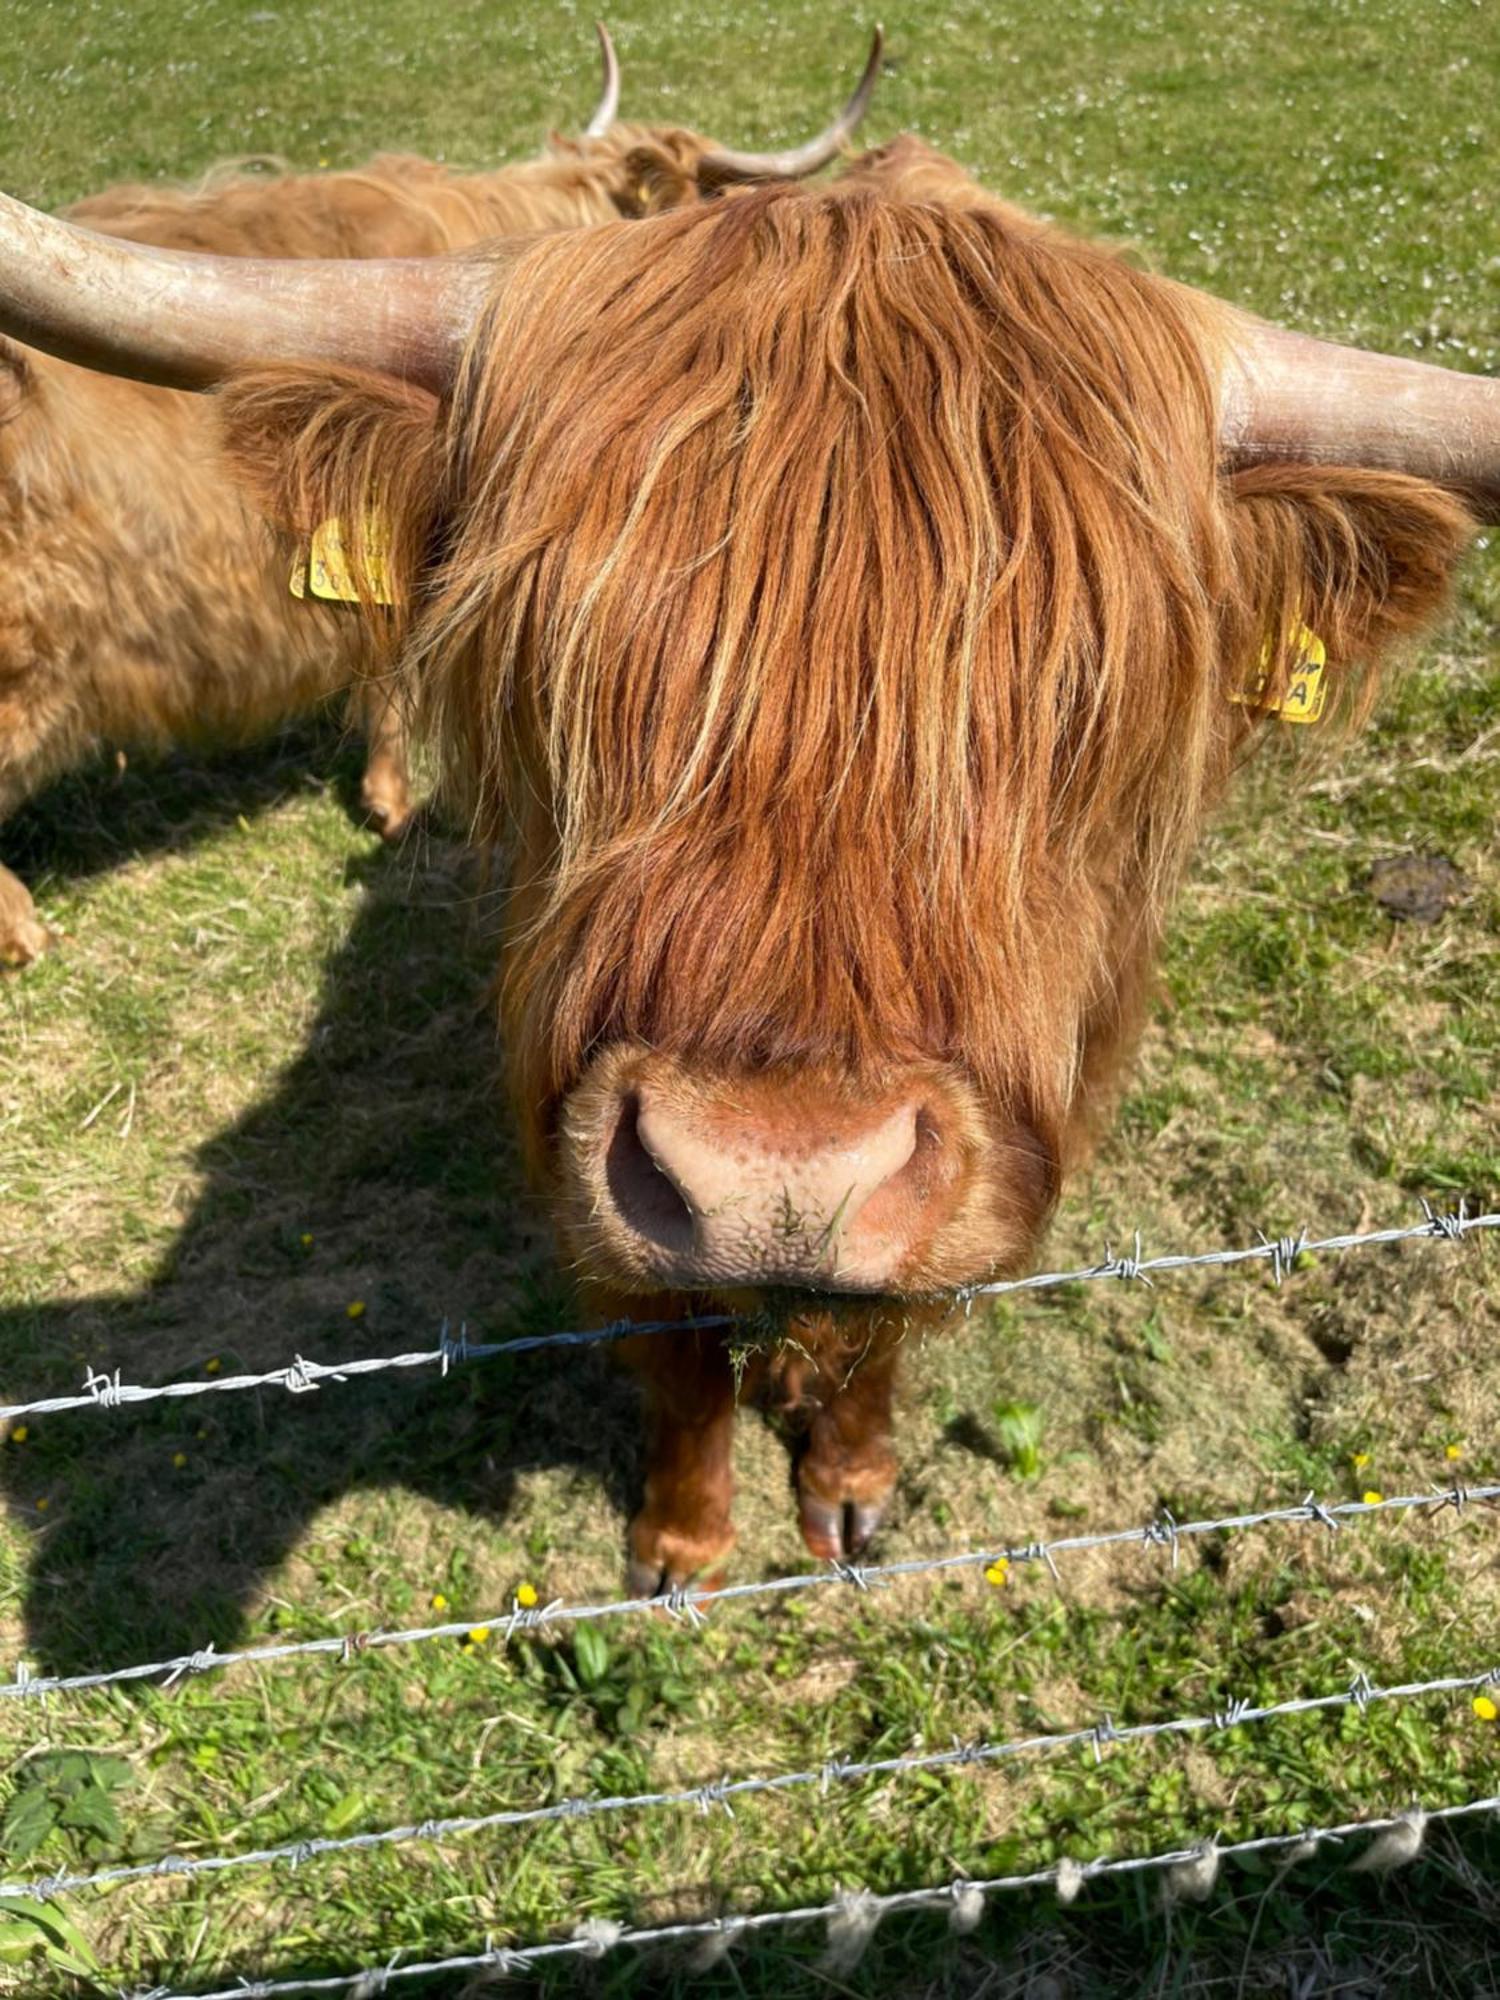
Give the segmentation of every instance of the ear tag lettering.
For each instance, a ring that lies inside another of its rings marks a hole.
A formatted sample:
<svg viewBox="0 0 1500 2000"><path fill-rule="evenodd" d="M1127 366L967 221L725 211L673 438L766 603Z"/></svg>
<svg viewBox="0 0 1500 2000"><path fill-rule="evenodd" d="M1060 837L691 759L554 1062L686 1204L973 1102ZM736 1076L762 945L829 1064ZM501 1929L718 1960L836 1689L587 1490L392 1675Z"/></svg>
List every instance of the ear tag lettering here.
<svg viewBox="0 0 1500 2000"><path fill-rule="evenodd" d="M369 601L391 606L395 601L389 570L389 530L383 518L370 513L363 523L363 549L350 550L341 519L332 516L318 526L305 548L299 550L288 581L291 594L299 598L312 598L329 602L361 603L357 580L358 560L361 556Z"/></svg>
<svg viewBox="0 0 1500 2000"><path fill-rule="evenodd" d="M1278 716L1285 723L1309 725L1318 722L1325 709L1328 691L1324 673L1327 662L1326 649L1319 637L1301 622L1294 627L1290 636L1294 657L1288 685L1280 696L1264 696L1271 665L1271 643L1269 638L1262 650L1259 673L1251 685L1230 695L1231 701Z"/></svg>

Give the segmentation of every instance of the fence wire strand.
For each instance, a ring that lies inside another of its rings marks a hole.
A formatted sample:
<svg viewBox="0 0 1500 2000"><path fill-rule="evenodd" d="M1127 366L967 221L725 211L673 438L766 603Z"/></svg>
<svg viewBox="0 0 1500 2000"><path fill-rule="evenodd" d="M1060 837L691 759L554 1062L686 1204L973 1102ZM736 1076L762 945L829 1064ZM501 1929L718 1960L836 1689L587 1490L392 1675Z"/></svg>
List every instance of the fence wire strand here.
<svg viewBox="0 0 1500 2000"><path fill-rule="evenodd" d="M357 1991L362 1997L382 1994L395 1982L455 1972L491 1970L502 1975L524 1975L554 1960L597 1959L624 1946L641 1949L711 1940L730 1943L741 1936L838 1919L855 1899L846 1896L819 1904L702 1919L638 1929L604 1923L583 1926L571 1937L523 1947L499 1946L489 1942L479 1952L402 1965L394 1961L337 1975L238 1980L233 1986L191 1995L160 1986L123 1996L121 2000L279 2000L282 1995ZM1083 1863L1064 1861L1041 1870L988 1878L968 1878L881 1894L864 1893L856 1900L873 1921L893 1912L930 1908L957 1912L973 1898L1050 1887L1069 1900L1090 1881L1191 1867L1210 1856L1216 1861L1280 1852L1288 1866L1309 1859L1323 1847L1408 1829L1417 1836L1405 1858L1413 1858L1427 1827L1500 1812L1500 1795L1427 1810L1415 1808L1398 1815L1259 1836L1222 1844L1216 1841L1139 1856L1101 1857Z"/></svg>
<svg viewBox="0 0 1500 2000"><path fill-rule="evenodd" d="M10 1683L0 1683L0 1699L30 1699L162 1677L168 1684L242 1665L270 1665L307 1657L333 1657L346 1664L368 1652L435 1640L462 1639L480 1628L508 1644L516 1633L645 1613L665 1613L693 1624L702 1623L708 1607L837 1586L866 1591L919 1575L942 1575L987 1568L1000 1560L1018 1566L1041 1562L1055 1578L1057 1556L1108 1548L1140 1546L1167 1548L1175 1568L1181 1543L1206 1536L1280 1524L1319 1525L1333 1533L1347 1521L1416 1509L1462 1512L1468 1505L1500 1501L1500 1482L1325 1504L1310 1494L1299 1504L1179 1523L1168 1511L1139 1526L878 1564L836 1563L827 1568L712 1588L680 1587L658 1595L571 1604L561 1599L524 1607L516 1598L505 1612L402 1629L357 1631L220 1652L211 1646L167 1659L71 1675L39 1676L22 1662Z"/></svg>
<svg viewBox="0 0 1500 2000"><path fill-rule="evenodd" d="M580 1348L636 1337L753 1324L742 1316L719 1314L650 1322L617 1321L599 1328L519 1337L498 1342L471 1343L462 1327L456 1339L443 1326L436 1348L330 1363L295 1357L291 1363L272 1370L153 1385L123 1383L119 1373L87 1369L81 1392L0 1406L0 1423L91 1408L105 1410L157 1401L273 1388L299 1395L359 1377L436 1367L444 1376L458 1363L553 1348ZM1106 1256L1094 1265L959 1288L951 1295L967 1312L976 1300L1103 1279L1148 1283L1156 1273L1267 1262L1278 1285L1300 1257L1426 1239L1457 1243L1475 1233L1500 1228L1500 1212L1469 1216L1461 1203L1456 1211L1440 1213L1424 1202L1424 1221L1375 1231L1313 1238L1305 1230L1234 1249L1143 1257L1138 1235L1133 1253Z"/></svg>
<svg viewBox="0 0 1500 2000"><path fill-rule="evenodd" d="M1000 1741L955 1741L949 1748L861 1760L839 1755L813 1767L787 1772L720 1779L693 1786L625 1794L572 1796L543 1805L503 1809L484 1814L440 1817L348 1835L320 1836L228 1854L168 1855L152 1862L119 1864L96 1870L0 1882L0 1896L50 1900L64 1893L162 1877L183 1879L255 1868L301 1865L326 1856L420 1844L429 1845L474 1833L662 1809L692 1807L705 1814L720 1809L733 1819L735 1800L817 1788L825 1794L831 1785L990 1765L1087 1746L1099 1762L1106 1747L1262 1724L1275 1719L1413 1700L1435 1694L1466 1692L1500 1684L1500 1662L1472 1673L1380 1686L1361 1671L1345 1689L1263 1705L1236 1698L1208 1713L1117 1726L1107 1713L1092 1723L1062 1732L1042 1733Z"/></svg>

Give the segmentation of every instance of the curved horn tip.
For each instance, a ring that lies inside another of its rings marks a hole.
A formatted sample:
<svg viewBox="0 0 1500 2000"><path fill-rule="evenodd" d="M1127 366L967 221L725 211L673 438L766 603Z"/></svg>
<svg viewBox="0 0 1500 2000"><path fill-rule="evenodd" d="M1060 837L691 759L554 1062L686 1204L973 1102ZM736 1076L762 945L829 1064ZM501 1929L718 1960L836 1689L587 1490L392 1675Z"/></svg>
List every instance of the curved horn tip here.
<svg viewBox="0 0 1500 2000"><path fill-rule="evenodd" d="M602 137L617 118L620 92L620 66L610 32L603 20L596 20L595 27L600 48L602 68L601 94L593 114L585 128L585 138Z"/></svg>
<svg viewBox="0 0 1500 2000"><path fill-rule="evenodd" d="M881 70L884 47L884 27L877 22L872 35L871 47L858 83L839 113L816 137L799 146L778 151L754 152L719 147L705 153L699 163L699 174L717 182L773 178L800 178L816 172L836 158L867 112Z"/></svg>

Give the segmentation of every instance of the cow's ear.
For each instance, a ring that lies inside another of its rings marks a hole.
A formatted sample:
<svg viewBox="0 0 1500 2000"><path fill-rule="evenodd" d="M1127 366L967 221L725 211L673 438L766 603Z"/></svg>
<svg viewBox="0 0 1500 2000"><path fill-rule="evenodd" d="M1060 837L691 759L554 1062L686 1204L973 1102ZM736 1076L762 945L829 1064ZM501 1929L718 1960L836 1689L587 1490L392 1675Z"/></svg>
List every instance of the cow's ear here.
<svg viewBox="0 0 1500 2000"><path fill-rule="evenodd" d="M1378 668L1393 644L1429 625L1444 608L1456 570L1477 524L1459 499L1439 487L1401 474L1291 464L1262 466L1237 473L1230 482L1233 561L1237 575L1226 664L1237 676L1253 670L1263 648L1279 659L1296 645L1300 627L1318 636L1334 669Z"/></svg>
<svg viewBox="0 0 1500 2000"><path fill-rule="evenodd" d="M382 550L400 594L409 601L416 571L432 544L438 501L444 404L424 389L389 377L350 370L280 366L249 371L230 380L217 394L221 439L230 465L252 505L276 527L306 537L328 520L377 525Z"/></svg>

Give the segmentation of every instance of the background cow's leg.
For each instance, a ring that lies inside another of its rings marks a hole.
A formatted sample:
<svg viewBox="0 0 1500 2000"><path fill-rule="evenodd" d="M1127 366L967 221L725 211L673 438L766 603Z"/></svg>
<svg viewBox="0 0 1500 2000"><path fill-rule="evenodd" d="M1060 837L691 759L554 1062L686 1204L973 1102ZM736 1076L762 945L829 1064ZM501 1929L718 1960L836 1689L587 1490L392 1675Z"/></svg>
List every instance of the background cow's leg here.
<svg viewBox="0 0 1500 2000"><path fill-rule="evenodd" d="M898 1353L897 1340L877 1335L869 1347L843 1367L829 1366L813 1406L805 1443L796 1467L800 1527L806 1545L818 1558L834 1560L860 1553L882 1522L895 1486L897 1462L892 1436L892 1400Z"/></svg>
<svg viewBox="0 0 1500 2000"><path fill-rule="evenodd" d="M53 941L53 936L37 914L33 900L25 885L8 869L0 863L0 967L21 968L41 955Z"/></svg>
<svg viewBox="0 0 1500 2000"><path fill-rule="evenodd" d="M23 625L7 628L0 619L0 827L21 804L80 755L76 740L83 732L77 713L61 696L54 676L30 648ZM0 862L0 967L20 968L37 959L54 941L23 882Z"/></svg>
<svg viewBox="0 0 1500 2000"><path fill-rule="evenodd" d="M393 677L381 676L362 681L352 698L352 708L362 728L368 749L361 787L361 803L370 820L385 839L395 839L408 827L412 813L409 773L409 750L406 705L402 684Z"/></svg>
<svg viewBox="0 0 1500 2000"><path fill-rule="evenodd" d="M649 1594L689 1579L728 1554L736 1540L731 1518L735 1388L731 1362L722 1334L714 1330L678 1335L647 1336L621 1343L620 1357L643 1384L647 1432L644 1500L629 1530L630 1586L637 1594Z"/></svg>

